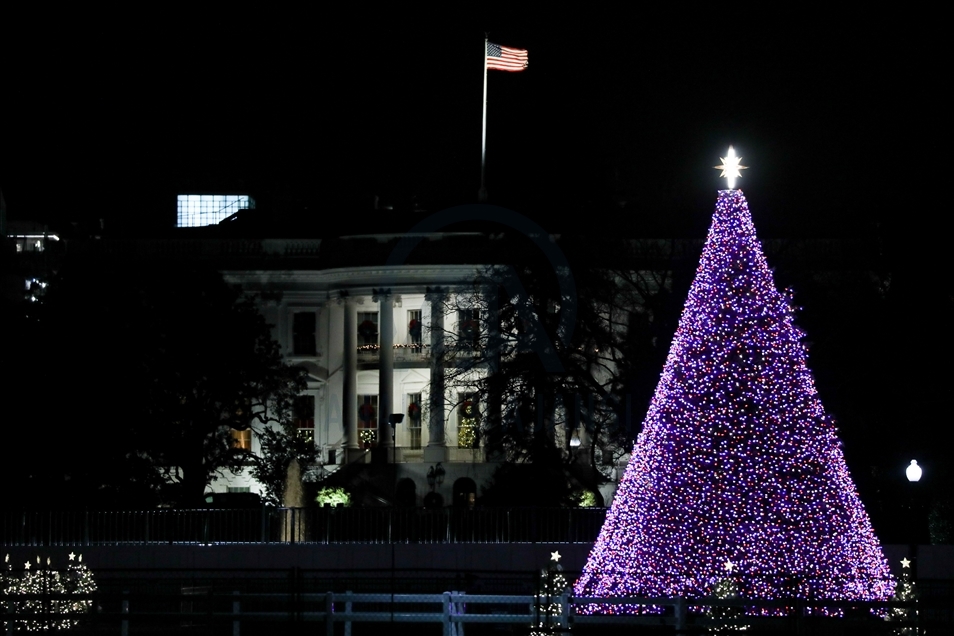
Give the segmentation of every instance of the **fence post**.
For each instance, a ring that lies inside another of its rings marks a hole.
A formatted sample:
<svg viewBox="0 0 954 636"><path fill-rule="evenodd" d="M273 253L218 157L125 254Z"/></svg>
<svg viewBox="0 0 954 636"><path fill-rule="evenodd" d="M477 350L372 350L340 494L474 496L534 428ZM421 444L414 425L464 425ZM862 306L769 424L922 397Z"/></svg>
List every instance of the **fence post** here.
<svg viewBox="0 0 954 636"><path fill-rule="evenodd" d="M346 591L346 595L347 600L345 604L346 619L345 624L344 632L344 636L351 636L351 630L352 622L351 624L352 602L351 598L353 594L351 590Z"/></svg>
<svg viewBox="0 0 954 636"><path fill-rule="evenodd" d="M263 500L260 510L260 539L262 543L267 543L266 536L266 523L265 519L266 511L266 506Z"/></svg>
<svg viewBox="0 0 954 636"><path fill-rule="evenodd" d="M241 611L240 596L240 591L233 591L233 595L234 599L232 605L232 612L234 616L232 634L234 636L240 636L240 615Z"/></svg>
<svg viewBox="0 0 954 636"><path fill-rule="evenodd" d="M334 593L330 591L325 594L325 632L326 636L334 636L334 622L333 618L334 610Z"/></svg>
<svg viewBox="0 0 954 636"><path fill-rule="evenodd" d="M122 616L121 623L121 636L128 636L129 632L129 623L128 616L130 608L127 596L129 594L128 590L124 590L121 605L121 612Z"/></svg>
<svg viewBox="0 0 954 636"><path fill-rule="evenodd" d="M451 610L451 596L450 592L443 592L443 612L442 616L443 636L453 636L452 628L450 620Z"/></svg>
<svg viewBox="0 0 954 636"><path fill-rule="evenodd" d="M682 597L677 597L675 600L675 632L678 634L684 634L686 629L687 608L686 603L686 599Z"/></svg>

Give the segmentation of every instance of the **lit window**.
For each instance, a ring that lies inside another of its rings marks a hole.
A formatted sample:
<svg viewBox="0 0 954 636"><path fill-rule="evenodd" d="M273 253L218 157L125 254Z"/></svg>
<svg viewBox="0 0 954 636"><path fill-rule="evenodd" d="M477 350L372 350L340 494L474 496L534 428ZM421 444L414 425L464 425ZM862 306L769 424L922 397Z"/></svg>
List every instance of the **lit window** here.
<svg viewBox="0 0 954 636"><path fill-rule="evenodd" d="M245 209L255 209L255 201L247 195L197 194L182 194L178 196L177 217L177 227L198 227L216 224L239 211Z"/></svg>
<svg viewBox="0 0 954 636"><path fill-rule="evenodd" d="M421 323L422 314L421 310L408 310L408 344L415 345L422 345L422 321Z"/></svg>
<svg viewBox="0 0 954 636"><path fill-rule="evenodd" d="M421 393L414 393L407 396L407 427L409 435L409 448L414 449L420 449L422 446L421 433L422 429L421 424L422 420Z"/></svg>
<svg viewBox="0 0 954 636"><path fill-rule="evenodd" d="M251 452L251 429L240 430L234 429L230 429L233 448L243 451Z"/></svg>
<svg viewBox="0 0 954 636"><path fill-rule="evenodd" d="M315 421L314 417L315 409L315 400L314 396L300 396L295 400L294 417L296 429L298 437L308 443L314 444L315 428Z"/></svg>
<svg viewBox="0 0 954 636"><path fill-rule="evenodd" d="M458 416L458 448L477 448L479 445L478 435L479 413L474 394L460 394L459 401L459 405L457 410Z"/></svg>
<svg viewBox="0 0 954 636"><path fill-rule="evenodd" d="M378 396L374 395L358 395L358 429L359 443L361 447L366 449L375 447L377 444L377 422Z"/></svg>

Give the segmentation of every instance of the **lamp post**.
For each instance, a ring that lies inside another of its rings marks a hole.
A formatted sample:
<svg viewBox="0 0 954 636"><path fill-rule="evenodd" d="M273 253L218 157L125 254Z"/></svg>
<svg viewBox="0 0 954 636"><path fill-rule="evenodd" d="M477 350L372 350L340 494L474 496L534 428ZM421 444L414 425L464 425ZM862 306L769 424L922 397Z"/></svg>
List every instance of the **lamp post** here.
<svg viewBox="0 0 954 636"><path fill-rule="evenodd" d="M445 470L440 462L429 467L426 477L427 482L431 492L424 498L425 508L438 508L442 506L443 501L441 495L435 491L435 486L438 487L443 483L445 476Z"/></svg>
<svg viewBox="0 0 954 636"><path fill-rule="evenodd" d="M921 478L923 472L920 466L918 465L916 460L911 460L910 465L906 468L905 473L908 481L913 483L918 482Z"/></svg>
<svg viewBox="0 0 954 636"><path fill-rule="evenodd" d="M925 523L923 517L919 500L919 488L918 484L923 474L922 468L918 465L917 460L912 460L905 470L905 475L909 483L909 508L908 519L909 553L912 564L912 578L916 578L917 566L918 547L921 540Z"/></svg>

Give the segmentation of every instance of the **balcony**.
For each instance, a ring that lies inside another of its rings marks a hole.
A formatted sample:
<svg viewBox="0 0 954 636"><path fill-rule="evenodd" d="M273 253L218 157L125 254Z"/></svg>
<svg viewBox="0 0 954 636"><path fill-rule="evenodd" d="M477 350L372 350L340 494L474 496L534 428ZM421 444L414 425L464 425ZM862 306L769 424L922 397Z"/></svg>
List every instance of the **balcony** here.
<svg viewBox="0 0 954 636"><path fill-rule="evenodd" d="M403 366L426 365L429 360L429 346L422 344L394 344L393 349L393 357L395 365ZM357 365L377 365L380 361L380 345L364 345L357 348Z"/></svg>

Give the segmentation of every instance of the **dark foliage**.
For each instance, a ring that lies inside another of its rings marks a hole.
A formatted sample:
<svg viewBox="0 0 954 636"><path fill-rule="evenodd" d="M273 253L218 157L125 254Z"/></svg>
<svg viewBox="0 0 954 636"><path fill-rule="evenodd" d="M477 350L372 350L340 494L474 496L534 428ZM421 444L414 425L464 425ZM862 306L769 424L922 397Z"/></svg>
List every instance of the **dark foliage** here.
<svg viewBox="0 0 954 636"><path fill-rule="evenodd" d="M278 346L253 302L225 283L221 275L210 269L166 264L162 269L132 265L122 270L86 263L63 266L25 332L31 355L21 361L16 393L21 396L17 414L27 435L18 496L21 504L147 507L158 503L201 504L207 486L225 466L243 467L246 455L234 447L230 429L262 428L267 421L288 419L292 401L303 385L298 370L283 365Z"/></svg>

